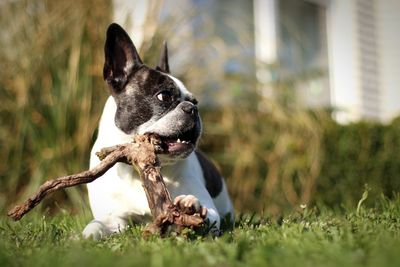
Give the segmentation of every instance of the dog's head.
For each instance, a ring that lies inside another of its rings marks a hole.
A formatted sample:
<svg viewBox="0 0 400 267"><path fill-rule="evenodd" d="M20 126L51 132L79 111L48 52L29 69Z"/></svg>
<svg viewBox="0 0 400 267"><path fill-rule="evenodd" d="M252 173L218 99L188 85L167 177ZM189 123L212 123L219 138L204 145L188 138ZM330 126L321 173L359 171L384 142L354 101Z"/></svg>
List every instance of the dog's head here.
<svg viewBox="0 0 400 267"><path fill-rule="evenodd" d="M115 125L127 135L152 133L160 137L162 141L162 150L169 160L187 157L196 147L201 131L201 122L197 108L197 101L181 82L169 74L169 69L167 47L165 43L158 66L154 69L144 65L133 43L127 33L118 24L111 24L107 31L107 37L105 45L105 62L103 72L103 76L108 85L117 106L115 117Z"/></svg>

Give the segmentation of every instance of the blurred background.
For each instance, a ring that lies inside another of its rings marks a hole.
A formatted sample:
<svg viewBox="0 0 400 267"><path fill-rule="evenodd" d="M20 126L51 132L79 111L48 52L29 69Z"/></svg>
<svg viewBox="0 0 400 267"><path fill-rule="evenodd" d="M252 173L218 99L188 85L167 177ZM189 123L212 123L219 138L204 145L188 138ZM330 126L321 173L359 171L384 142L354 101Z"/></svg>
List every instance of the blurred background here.
<svg viewBox="0 0 400 267"><path fill-rule="evenodd" d="M56 0L0 0L0 150L0 208L2 212L31 195L44 180L84 170L88 167L89 154L103 106L108 94L102 77L103 49L106 28L113 21L127 28L146 65L155 66L164 40L168 41L172 74L181 79L198 98L205 128L200 147L215 161L226 178L237 212L253 212L277 215L305 204L310 205L318 204L334 208L355 207L365 189L369 192L369 203L382 195L391 198L399 195L400 189L400 91L399 43L400 39L400 1L396 0L179 0L152 1L124 0L92 0L78 1ZM75 214L89 213L85 186L80 186L55 193L36 209L52 214L62 209Z"/></svg>

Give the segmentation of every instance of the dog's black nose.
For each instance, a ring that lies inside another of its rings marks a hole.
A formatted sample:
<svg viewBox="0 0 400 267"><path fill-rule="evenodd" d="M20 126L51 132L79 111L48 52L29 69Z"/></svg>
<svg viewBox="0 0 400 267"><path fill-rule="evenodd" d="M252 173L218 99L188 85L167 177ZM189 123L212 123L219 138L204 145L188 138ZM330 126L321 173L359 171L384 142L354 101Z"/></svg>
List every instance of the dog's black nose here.
<svg viewBox="0 0 400 267"><path fill-rule="evenodd" d="M186 113L191 115L195 115L197 112L197 107L195 105L188 101L185 101L180 104L182 110Z"/></svg>

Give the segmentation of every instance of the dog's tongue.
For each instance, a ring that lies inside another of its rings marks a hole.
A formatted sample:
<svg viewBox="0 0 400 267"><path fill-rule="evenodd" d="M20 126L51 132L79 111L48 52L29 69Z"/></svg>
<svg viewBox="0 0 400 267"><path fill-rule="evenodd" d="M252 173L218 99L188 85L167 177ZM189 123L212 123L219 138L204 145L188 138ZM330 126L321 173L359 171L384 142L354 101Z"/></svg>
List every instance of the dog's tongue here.
<svg viewBox="0 0 400 267"><path fill-rule="evenodd" d="M192 147L192 146L193 145L186 141L182 141L179 139L175 140L168 140L165 142L168 146L168 152L173 153L177 153L188 149Z"/></svg>

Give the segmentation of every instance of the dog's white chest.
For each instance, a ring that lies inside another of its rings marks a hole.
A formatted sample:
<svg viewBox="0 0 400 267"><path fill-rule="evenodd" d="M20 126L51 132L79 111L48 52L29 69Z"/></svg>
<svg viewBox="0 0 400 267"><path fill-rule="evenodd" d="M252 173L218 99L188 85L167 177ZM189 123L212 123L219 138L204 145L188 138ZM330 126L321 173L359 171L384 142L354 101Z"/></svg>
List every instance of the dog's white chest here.
<svg viewBox="0 0 400 267"><path fill-rule="evenodd" d="M111 169L104 176L89 184L88 185L88 189L90 204L92 208L92 213L96 219L101 219L113 216L122 216L124 217L132 215L145 215L150 212L149 209L145 193L142 187L141 181L134 175L132 166L119 163Z"/></svg>
<svg viewBox="0 0 400 267"><path fill-rule="evenodd" d="M88 185L89 198L93 214L96 219L101 220L111 217L118 217L131 220L135 222L143 222L150 218L150 211L145 193L140 180L137 174L130 165L119 163L112 168L102 177L89 184ZM196 177L201 171L194 154L172 168L166 167L163 173L164 181L172 198L182 194L189 194L201 196L204 186L201 181L201 177Z"/></svg>

